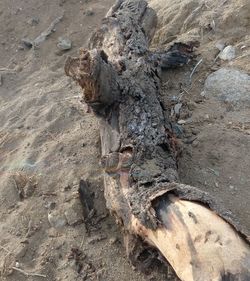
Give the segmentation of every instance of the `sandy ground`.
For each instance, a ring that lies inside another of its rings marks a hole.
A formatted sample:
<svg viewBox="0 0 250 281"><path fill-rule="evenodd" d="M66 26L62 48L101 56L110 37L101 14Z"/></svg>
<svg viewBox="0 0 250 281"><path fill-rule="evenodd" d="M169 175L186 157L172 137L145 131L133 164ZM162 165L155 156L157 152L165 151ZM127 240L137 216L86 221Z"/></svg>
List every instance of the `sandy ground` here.
<svg viewBox="0 0 250 281"><path fill-rule="evenodd" d="M106 210L99 161L99 138L97 121L82 103L80 89L64 75L63 66L67 55L76 55L79 47L87 45L87 41L91 33L100 23L101 19L114 1L110 0L57 0L53 1L23 0L0 0L0 73L1 77L0 99L0 280L62 280L66 281L79 280L125 281L166 280L166 273L162 268L147 276L133 269L126 258L122 242L122 236L113 219ZM249 58L250 38L247 32L250 27L250 6L247 0L232 1L153 0L149 3L155 8L159 16L159 25L152 44L152 48L165 48L174 40L186 42L192 40L200 41L197 60L179 70L170 71L164 74L163 100L166 106L174 107L173 98L183 105L179 116L173 116L173 121L189 119L189 122L181 126L183 132L180 136L181 153L179 159L179 170L181 181L208 191L234 213L245 228L250 230L250 208L248 203L250 196L250 159L249 110L235 110L213 99L205 99L201 95L206 77L215 70L223 66L234 67L249 72ZM88 180L96 212L90 225L82 224L77 191L80 179ZM38 48L30 49L22 46L21 39L26 38L33 40L46 29L54 19L63 15L62 20L56 25L55 30ZM214 61L218 53L215 44L220 40L235 46L237 51L236 59L230 62ZM73 46L69 52L60 52L56 45L60 36L71 39ZM192 68L202 56L203 62L194 75L190 86L189 79ZM64 222L60 228L52 228L47 215L54 220ZM26 276L17 269L30 273L37 273L46 276Z"/></svg>
<svg viewBox="0 0 250 281"><path fill-rule="evenodd" d="M229 104L223 103L213 98L205 99L201 96L205 81L209 74L222 67L239 69L249 74L250 42L249 31L250 23L250 2L246 0L234 1L193 1L189 0L177 1L171 5L162 0L152 0L151 5L158 12L159 26L153 42L153 46L159 48L167 46L170 40L185 42L198 40L201 44L197 51L197 58L191 65L177 71L168 72L164 74L165 85L164 94L164 100L169 106L174 96L183 106L177 119L189 120L183 127L184 132L181 137L182 147L182 154L179 160L179 173L182 182L198 187L210 193L235 214L239 221L249 233L250 227L250 210L249 206L250 190L250 179L249 175L250 165L250 156L249 152L250 146L250 110L242 105L236 109ZM216 60L219 50L215 47L219 42L234 46L236 50L236 58L231 61ZM202 58L202 63L192 77L192 84L189 79L192 70L196 64Z"/></svg>

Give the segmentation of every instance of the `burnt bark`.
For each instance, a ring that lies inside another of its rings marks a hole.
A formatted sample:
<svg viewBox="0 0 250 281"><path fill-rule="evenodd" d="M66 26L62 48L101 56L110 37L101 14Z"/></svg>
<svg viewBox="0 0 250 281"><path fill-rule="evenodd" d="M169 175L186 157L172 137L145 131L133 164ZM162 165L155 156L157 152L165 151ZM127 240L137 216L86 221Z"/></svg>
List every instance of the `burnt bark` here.
<svg viewBox="0 0 250 281"><path fill-rule="evenodd" d="M134 249L139 237L160 251L172 266L180 279L186 281L211 280L250 280L250 253L247 235L231 216L216 205L209 195L193 187L179 183L176 160L176 140L170 123L163 110L160 99L161 83L161 71L188 63L192 55L192 46L178 43L168 50L150 52L149 44L156 27L157 18L155 13L144 0L120 0L114 5L103 20L101 28L93 33L89 43L89 50L80 49L79 58L68 58L65 67L66 74L76 80L82 88L85 101L93 110L100 121L100 128L102 155L101 161L104 172L105 196L108 208L123 228L127 243L128 256L135 256ZM213 221L212 226L209 220Z"/></svg>

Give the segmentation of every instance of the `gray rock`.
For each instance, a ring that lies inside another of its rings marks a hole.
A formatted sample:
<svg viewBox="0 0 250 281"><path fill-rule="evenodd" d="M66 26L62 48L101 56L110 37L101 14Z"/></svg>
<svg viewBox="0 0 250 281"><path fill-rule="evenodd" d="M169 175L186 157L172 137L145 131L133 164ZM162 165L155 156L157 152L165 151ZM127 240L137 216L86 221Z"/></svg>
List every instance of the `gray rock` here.
<svg viewBox="0 0 250 281"><path fill-rule="evenodd" d="M180 121L179 119L177 123L180 125L182 125L186 124L186 121L182 119Z"/></svg>
<svg viewBox="0 0 250 281"><path fill-rule="evenodd" d="M223 41L220 41L216 42L215 46L218 50L222 51L225 47L225 43Z"/></svg>
<svg viewBox="0 0 250 281"><path fill-rule="evenodd" d="M180 99L176 96L172 96L170 100L172 101L170 102L178 102L179 100Z"/></svg>
<svg viewBox="0 0 250 281"><path fill-rule="evenodd" d="M57 229L63 228L67 223L67 221L65 215L59 210L50 210L48 214L48 220L51 226Z"/></svg>
<svg viewBox="0 0 250 281"><path fill-rule="evenodd" d="M68 40L70 39L60 37L58 40L58 42L57 47L61 50L68 50L72 48L72 44L71 40Z"/></svg>
<svg viewBox="0 0 250 281"><path fill-rule="evenodd" d="M181 106L182 108L182 103L179 103L174 106L174 111L176 115L179 115L180 114Z"/></svg>
<svg viewBox="0 0 250 281"><path fill-rule="evenodd" d="M87 10L83 13L87 16L91 16L94 15L94 11L91 9Z"/></svg>
<svg viewBox="0 0 250 281"><path fill-rule="evenodd" d="M184 132L184 131L181 125L176 124L172 124L172 128L173 132L177 137L177 138L181 138Z"/></svg>
<svg viewBox="0 0 250 281"><path fill-rule="evenodd" d="M83 213L82 208L80 201L75 199L75 200L70 201L65 212L64 213L65 216L68 224L71 226L73 226L82 223L84 219L83 217Z"/></svg>
<svg viewBox="0 0 250 281"><path fill-rule="evenodd" d="M15 71L17 72L21 72L23 69L24 68L20 65L16 65L14 68Z"/></svg>
<svg viewBox="0 0 250 281"><path fill-rule="evenodd" d="M27 38L23 38L21 41L24 46L28 48L32 48L33 44L32 40L31 40Z"/></svg>
<svg viewBox="0 0 250 281"><path fill-rule="evenodd" d="M248 74L235 69L222 68L208 76L207 80L206 78L203 94L206 97L213 97L221 101L229 103L237 108L237 107L241 106L242 107L246 107L250 106L250 77Z"/></svg>
<svg viewBox="0 0 250 281"><path fill-rule="evenodd" d="M192 143L193 148L194 147L198 147L199 146L199 142L196 138Z"/></svg>
<svg viewBox="0 0 250 281"><path fill-rule="evenodd" d="M229 45L230 46L225 47L221 52L219 55L219 58L223 60L229 60L229 61L235 58L236 54L235 49L233 46Z"/></svg>
<svg viewBox="0 0 250 281"><path fill-rule="evenodd" d="M186 120L182 119L178 120L177 123L177 124L182 125L187 124L191 124L193 122L192 118L187 118L189 119L184 119Z"/></svg>

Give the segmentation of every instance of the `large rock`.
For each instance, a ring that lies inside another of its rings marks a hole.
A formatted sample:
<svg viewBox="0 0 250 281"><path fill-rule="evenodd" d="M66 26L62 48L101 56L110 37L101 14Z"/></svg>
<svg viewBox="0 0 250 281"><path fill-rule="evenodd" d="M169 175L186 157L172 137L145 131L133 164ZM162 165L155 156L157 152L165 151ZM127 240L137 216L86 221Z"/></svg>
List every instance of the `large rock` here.
<svg viewBox="0 0 250 281"><path fill-rule="evenodd" d="M219 100L225 102L229 103L236 107L250 107L250 77L248 74L235 69L222 68L208 76L205 82L204 90L203 95L206 97L214 97Z"/></svg>

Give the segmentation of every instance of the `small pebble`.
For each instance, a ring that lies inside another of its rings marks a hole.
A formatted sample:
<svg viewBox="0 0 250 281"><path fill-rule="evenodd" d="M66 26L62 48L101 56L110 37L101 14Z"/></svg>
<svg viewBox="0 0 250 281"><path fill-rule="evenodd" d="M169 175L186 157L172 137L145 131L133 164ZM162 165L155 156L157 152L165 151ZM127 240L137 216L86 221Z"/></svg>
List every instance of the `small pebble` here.
<svg viewBox="0 0 250 281"><path fill-rule="evenodd" d="M72 44L71 40L70 40L66 38L59 37L58 40L58 42L57 47L61 50L68 50L72 48Z"/></svg>
<svg viewBox="0 0 250 281"><path fill-rule="evenodd" d="M182 108L182 103L179 103L174 106L174 111L176 115L179 115L180 114L181 106Z"/></svg>
<svg viewBox="0 0 250 281"><path fill-rule="evenodd" d="M186 121L181 119L180 121L179 119L177 123L180 125L182 125L186 124Z"/></svg>
<svg viewBox="0 0 250 281"><path fill-rule="evenodd" d="M21 41L24 46L30 49L31 47L32 49L33 44L32 40L31 40L27 38L23 38Z"/></svg>
<svg viewBox="0 0 250 281"><path fill-rule="evenodd" d="M68 224L71 226L77 225L82 223L84 220L82 213L82 208L81 204L79 200L73 200L75 201L70 201L69 205L64 213L65 216Z"/></svg>
<svg viewBox="0 0 250 281"><path fill-rule="evenodd" d="M51 226L55 228L60 228L64 227L67 223L66 217L65 216L62 212L54 210L50 211L49 210L48 216L48 220Z"/></svg>
<svg viewBox="0 0 250 281"><path fill-rule="evenodd" d="M197 147L199 145L199 141L198 140L194 140L192 143L192 147Z"/></svg>
<svg viewBox="0 0 250 281"><path fill-rule="evenodd" d="M178 102L179 98L176 96L172 96L171 98L171 102Z"/></svg>
<svg viewBox="0 0 250 281"><path fill-rule="evenodd" d="M221 51L220 55L219 53L219 58L223 60L229 60L227 61L233 60L236 56L235 52L236 54L236 52L234 47L230 45L226 47Z"/></svg>
<svg viewBox="0 0 250 281"><path fill-rule="evenodd" d="M218 50L222 51L225 47L225 43L223 41L220 41L216 42L215 46Z"/></svg>
<svg viewBox="0 0 250 281"><path fill-rule="evenodd" d="M182 126L181 126L177 124L172 124L172 129L174 133L177 137L177 138L181 138L183 134L183 130Z"/></svg>
<svg viewBox="0 0 250 281"><path fill-rule="evenodd" d="M87 16L91 16L94 15L94 11L91 9L87 10L83 13Z"/></svg>
<svg viewBox="0 0 250 281"><path fill-rule="evenodd" d="M117 241L118 243L118 238L117 237L113 237L109 239L109 244L112 245L116 243Z"/></svg>
<svg viewBox="0 0 250 281"><path fill-rule="evenodd" d="M23 69L23 67L19 65L16 65L14 69L16 72L21 72Z"/></svg>

